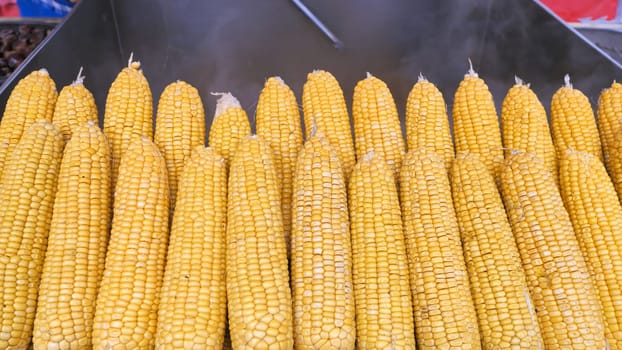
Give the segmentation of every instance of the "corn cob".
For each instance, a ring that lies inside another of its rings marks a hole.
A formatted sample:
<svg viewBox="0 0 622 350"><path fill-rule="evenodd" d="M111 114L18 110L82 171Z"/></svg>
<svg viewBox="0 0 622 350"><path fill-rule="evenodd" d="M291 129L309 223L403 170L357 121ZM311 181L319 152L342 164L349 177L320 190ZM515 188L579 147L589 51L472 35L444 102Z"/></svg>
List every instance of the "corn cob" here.
<svg viewBox="0 0 622 350"><path fill-rule="evenodd" d="M389 168L382 159L371 153L362 157L353 170L349 187L350 216L353 253L353 267L357 333L357 349L415 349L416 345L414 334L412 299L409 281L409 271L398 195L394 179Z"/></svg>
<svg viewBox="0 0 622 350"><path fill-rule="evenodd" d="M195 148L185 166L179 182L177 206L173 217L167 263L164 276L157 324L156 349L182 349L207 348L222 349L226 316L225 260L225 241L227 182L227 170L225 160L212 149L200 146Z"/></svg>
<svg viewBox="0 0 622 350"><path fill-rule="evenodd" d="M538 323L528 290L526 279L511 228L506 216L505 210L494 179L483 164L475 155L459 154L454 161L450 173L454 203L458 220L471 288L478 316L480 332L483 348L487 350L506 349L542 349L542 340Z"/></svg>
<svg viewBox="0 0 622 350"><path fill-rule="evenodd" d="M367 78L358 82L354 88L352 112L354 128L356 156L358 159L372 151L378 156L385 159L396 179L400 170L405 152L405 143L397 110L393 97L387 85L381 80L367 73Z"/></svg>
<svg viewBox="0 0 622 350"><path fill-rule="evenodd" d="M564 77L565 85L556 91L551 100L551 126L553 138L559 160L567 149L590 153L597 157L602 161L602 156L601 145L597 126L592 108L588 99L580 90L573 88L568 75Z"/></svg>
<svg viewBox="0 0 622 350"><path fill-rule="evenodd" d="M292 324L292 308L286 245L284 240L282 219L276 174L271 150L267 142L254 135L243 139L230 165L228 189L226 244L226 281L228 305L229 331L234 349L291 349L293 345Z"/></svg>
<svg viewBox="0 0 622 350"><path fill-rule="evenodd" d="M57 96L56 85L45 68L29 73L25 78L21 79L12 91L7 101L0 125L0 173L1 173L5 163L10 154L24 134L35 121L41 119L51 121L53 116Z"/></svg>
<svg viewBox="0 0 622 350"><path fill-rule="evenodd" d="M77 127L81 127L89 121L98 122L98 113L96 104L93 95L84 85L84 76L82 76L82 68L80 68L77 78L69 85L62 88L55 105L53 116L53 122L59 125L66 143L71 138L73 129Z"/></svg>
<svg viewBox="0 0 622 350"><path fill-rule="evenodd" d="M498 119L495 105L491 94L485 81L481 79L471 65L469 70L460 83L455 93L452 113L455 148L456 153L468 153L478 156L492 174L496 174L496 170L503 160L503 149Z"/></svg>
<svg viewBox="0 0 622 350"><path fill-rule="evenodd" d="M348 111L342 90L339 83L331 73L321 70L315 70L307 75L307 80L304 85L302 97L306 138L310 137L312 125L316 125L317 132L323 134L336 152L342 165L346 182L356 161L355 158L354 146Z"/></svg>
<svg viewBox="0 0 622 350"><path fill-rule="evenodd" d="M288 248L290 243L293 177L298 153L302 146L303 139L299 113L295 95L280 77L271 77L266 82L260 94L256 111L256 129L257 135L267 142L273 151L273 157L278 181L283 219L284 236Z"/></svg>
<svg viewBox="0 0 622 350"><path fill-rule="evenodd" d="M58 179L58 189L55 199L46 254L39 289L36 317L34 322L33 341L34 349L88 349L92 348L91 337L92 325L98 286L103 273L110 217L110 151L106 138L94 121L89 121L84 125L73 128L73 136L66 146L60 168Z"/></svg>
<svg viewBox="0 0 622 350"><path fill-rule="evenodd" d="M589 271L594 280L603 312L606 337L612 349L622 349L622 237L618 232L622 225L622 207L619 202L614 188L602 163L595 157L587 153L572 151L566 151L560 160L560 171L561 193L572 222L575 232Z"/></svg>
<svg viewBox="0 0 622 350"><path fill-rule="evenodd" d="M604 158L605 164L609 169L609 159L611 151L610 150L615 139L615 135L622 130L622 84L618 83L614 81L610 88L604 89L599 96L597 112L598 119L597 120Z"/></svg>
<svg viewBox="0 0 622 350"><path fill-rule="evenodd" d="M500 181L505 205L526 275L530 293L536 309L545 348L550 349L605 349L605 341L603 319L595 288L579 246L571 223L552 175L544 166L542 160L529 153L518 153L509 156L500 174Z"/></svg>
<svg viewBox="0 0 622 350"><path fill-rule="evenodd" d="M152 93L148 82L140 68L140 62L133 61L131 56L127 67L122 69L110 87L106 101L103 129L111 145L112 165L112 189L115 189L121 160L133 138L137 136L144 136L152 140L153 134L153 108Z"/></svg>
<svg viewBox="0 0 622 350"><path fill-rule="evenodd" d="M36 121L25 133L8 158L0 182L0 269L0 349L25 349L30 342L41 272L44 260L57 182L57 177L62 156L63 140L60 130L49 121Z"/></svg>
<svg viewBox="0 0 622 350"><path fill-rule="evenodd" d="M503 140L507 158L513 151L530 152L542 159L546 167L554 176L557 180L557 158L556 153L548 123L546 112L543 106L536 95L530 88L529 84L525 84L517 77L515 77L516 83L508 92L503 100L501 113L503 136Z"/></svg>
<svg viewBox="0 0 622 350"><path fill-rule="evenodd" d="M607 164L610 176L620 200L622 203L622 128L615 133L612 141L609 147L609 158Z"/></svg>
<svg viewBox="0 0 622 350"><path fill-rule="evenodd" d="M410 274L410 283L413 299L414 319L417 343L420 350L431 349L480 349L480 339L475 308L471 296L467 272L460 239L460 233L452 201L450 185L443 159L439 155L411 149L406 155L400 175L400 195Z"/></svg>
<svg viewBox="0 0 622 350"><path fill-rule="evenodd" d="M134 136L121 162L118 182L115 192L113 218L103 277L97 299L93 328L93 349L153 349L155 342L156 324L160 290L164 269L168 232L169 204L169 191L167 182L166 165L163 157L153 142L147 137Z"/></svg>
<svg viewBox="0 0 622 350"><path fill-rule="evenodd" d="M435 152L443 157L446 166L448 169L454 156L454 148L446 108L446 104L442 94L435 85L420 75L417 82L410 91L407 101L405 122L406 126L406 137L408 149L416 149L420 148L430 152Z"/></svg>
<svg viewBox="0 0 622 350"><path fill-rule="evenodd" d="M305 144L299 155L294 178L292 224L291 265L291 276L294 322L294 336L296 349L354 349L355 339L355 313L352 280L352 261L346 188L342 169L337 155L322 135L312 135Z"/></svg>
<svg viewBox="0 0 622 350"><path fill-rule="evenodd" d="M177 185L185 163L190 156L194 147L205 145L205 118L203 104L196 88L183 81L178 81L168 85L161 94L158 103L154 141L162 153L167 165L168 180L170 192L170 206L172 211L176 203Z"/></svg>
<svg viewBox="0 0 622 350"><path fill-rule="evenodd" d="M209 134L209 146L223 156L229 164L241 140L251 134L251 127L246 113L236 98L230 93L214 93L220 97L217 102L216 110L212 122Z"/></svg>

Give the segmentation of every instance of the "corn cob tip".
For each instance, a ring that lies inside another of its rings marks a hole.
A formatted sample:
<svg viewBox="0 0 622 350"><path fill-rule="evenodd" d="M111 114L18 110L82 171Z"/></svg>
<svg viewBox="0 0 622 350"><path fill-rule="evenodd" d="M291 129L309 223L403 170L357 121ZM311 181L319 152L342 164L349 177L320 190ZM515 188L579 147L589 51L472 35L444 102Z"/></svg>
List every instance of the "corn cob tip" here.
<svg viewBox="0 0 622 350"><path fill-rule="evenodd" d="M212 92L211 95L216 96L220 96L217 102L214 118L218 117L220 115L225 112L228 108L239 107L241 108L241 105L238 99L229 92Z"/></svg>
<svg viewBox="0 0 622 350"><path fill-rule="evenodd" d="M73 81L71 85L75 86L76 85L82 85L86 76L82 75L83 71L83 67L81 66L77 75L76 79Z"/></svg>
<svg viewBox="0 0 622 350"><path fill-rule="evenodd" d="M366 72L366 77L367 79L372 78L373 78L373 76L370 72Z"/></svg>
<svg viewBox="0 0 622 350"><path fill-rule="evenodd" d="M47 69L46 68L42 68L38 70L37 73L42 76L49 76L49 73Z"/></svg>
<svg viewBox="0 0 622 350"><path fill-rule="evenodd" d="M468 58L469 65L469 69L466 74L465 77L478 77L478 73L474 70L472 62L470 58Z"/></svg>
<svg viewBox="0 0 622 350"><path fill-rule="evenodd" d="M136 70L140 69L140 68L141 65L139 61L133 61L133 52L131 52L128 62L128 68L134 69Z"/></svg>
<svg viewBox="0 0 622 350"><path fill-rule="evenodd" d="M566 87L572 89L573 87L571 83L569 74L566 74L564 77L564 87Z"/></svg>
<svg viewBox="0 0 622 350"><path fill-rule="evenodd" d="M286 85L283 79L279 76L273 76L269 78L268 78L267 82L272 80L277 82L278 83L282 85Z"/></svg>
<svg viewBox="0 0 622 350"><path fill-rule="evenodd" d="M420 72L418 78L417 82L428 82L427 78L421 73L423 72Z"/></svg>
<svg viewBox="0 0 622 350"><path fill-rule="evenodd" d="M526 86L528 88L530 87L530 83L524 83L526 82L519 77L515 75L515 85L518 86Z"/></svg>

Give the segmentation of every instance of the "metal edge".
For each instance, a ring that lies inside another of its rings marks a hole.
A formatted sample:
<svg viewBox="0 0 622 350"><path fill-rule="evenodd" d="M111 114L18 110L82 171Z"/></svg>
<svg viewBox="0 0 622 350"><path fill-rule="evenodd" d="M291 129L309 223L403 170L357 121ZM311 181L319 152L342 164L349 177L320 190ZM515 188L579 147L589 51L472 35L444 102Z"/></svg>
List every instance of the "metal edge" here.
<svg viewBox="0 0 622 350"><path fill-rule="evenodd" d="M28 25L51 25L49 26L56 25L64 20L62 19L64 18L48 17L5 17L0 17L0 24Z"/></svg>
<svg viewBox="0 0 622 350"><path fill-rule="evenodd" d="M622 69L622 64L616 60L592 41L590 40L578 30L570 25L539 0L533 0L536 4L558 21L565 27L574 34L586 43L601 55L608 59L612 63L618 68Z"/></svg>
<svg viewBox="0 0 622 350"><path fill-rule="evenodd" d="M0 85L0 95L4 93L7 88L12 82L15 76L19 75L25 68L34 58L47 44L55 35L61 28L76 12L82 4L80 0L73 8L65 17L60 23L59 22L46 37L45 39L38 44L22 62L10 75L6 77L5 81Z"/></svg>

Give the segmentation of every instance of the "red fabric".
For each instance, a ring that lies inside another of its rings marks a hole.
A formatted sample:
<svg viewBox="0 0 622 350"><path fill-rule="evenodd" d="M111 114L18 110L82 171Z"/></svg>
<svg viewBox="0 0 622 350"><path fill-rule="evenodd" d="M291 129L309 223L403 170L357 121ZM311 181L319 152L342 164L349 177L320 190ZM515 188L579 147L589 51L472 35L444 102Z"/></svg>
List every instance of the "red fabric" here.
<svg viewBox="0 0 622 350"><path fill-rule="evenodd" d="M19 7L18 6L16 0L0 0L0 17L19 17L20 15Z"/></svg>
<svg viewBox="0 0 622 350"><path fill-rule="evenodd" d="M541 0L542 3L548 7L559 16L566 21L571 22L578 22L580 18L584 18L599 19L604 17L608 20L612 20L616 17L617 4L618 0Z"/></svg>

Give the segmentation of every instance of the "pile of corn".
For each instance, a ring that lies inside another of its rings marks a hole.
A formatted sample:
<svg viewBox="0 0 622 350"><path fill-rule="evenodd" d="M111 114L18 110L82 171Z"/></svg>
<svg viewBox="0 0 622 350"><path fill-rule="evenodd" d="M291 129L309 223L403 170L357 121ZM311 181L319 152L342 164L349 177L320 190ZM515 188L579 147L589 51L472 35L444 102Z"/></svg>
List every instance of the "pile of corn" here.
<svg viewBox="0 0 622 350"><path fill-rule="evenodd" d="M310 72L302 93L303 130L296 96L280 77L268 78L258 99L254 135L247 114L233 94L220 92L206 147L205 111L197 89L180 80L167 86L158 100L153 131L153 95L138 62L130 61L110 87L100 130L96 105L81 76L57 95L55 83L44 69L28 74L11 93L0 126L0 349L223 349L530 349L622 349L622 149L622 85L614 83L600 95L596 120L588 98L567 81L552 97L550 119L535 93L518 79L505 96L499 118L487 85L471 68L455 91L452 137L443 94L422 76L407 97L404 140L396 106L387 84L370 74L355 86L352 102L353 131L344 96L337 80L327 71Z"/></svg>

